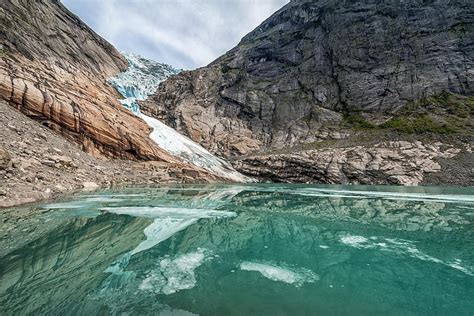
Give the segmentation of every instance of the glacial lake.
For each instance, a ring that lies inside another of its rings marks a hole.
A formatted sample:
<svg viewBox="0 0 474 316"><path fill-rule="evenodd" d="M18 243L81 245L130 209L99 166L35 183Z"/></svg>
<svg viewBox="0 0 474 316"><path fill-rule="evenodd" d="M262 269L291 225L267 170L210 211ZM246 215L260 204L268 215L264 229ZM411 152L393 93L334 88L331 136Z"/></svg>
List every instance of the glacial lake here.
<svg viewBox="0 0 474 316"><path fill-rule="evenodd" d="M474 315L474 188L459 188L280 185L263 184L259 185L189 185L100 191L34 207L36 215L26 221L32 221L31 240L4 252L0 260L0 315L307 315Z"/></svg>

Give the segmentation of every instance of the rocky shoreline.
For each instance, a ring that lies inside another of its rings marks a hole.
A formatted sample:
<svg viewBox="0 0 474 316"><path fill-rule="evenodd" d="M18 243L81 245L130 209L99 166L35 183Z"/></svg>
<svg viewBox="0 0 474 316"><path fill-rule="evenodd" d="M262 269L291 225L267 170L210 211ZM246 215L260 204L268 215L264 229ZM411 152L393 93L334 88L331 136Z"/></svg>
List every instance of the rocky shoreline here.
<svg viewBox="0 0 474 316"><path fill-rule="evenodd" d="M158 184L225 181L203 170L196 169L184 164L149 161L145 162L125 160L109 160L103 157L95 157L83 152L77 144L68 141L57 133L39 124L21 113L4 102L0 102L0 170L0 208L4 208L51 199L64 195L85 190L93 190L103 187L121 185L144 184L142 185Z"/></svg>
<svg viewBox="0 0 474 316"><path fill-rule="evenodd" d="M298 183L356 184L403 185L425 185L436 184L470 186L474 184L474 156L470 145L460 146L439 142L425 143L418 141L388 141L369 145L357 144L335 147L327 147L284 153L253 155L238 159L233 162L234 167L241 172L248 175L268 179L279 182ZM453 179L447 179L446 167L446 163L459 157L465 157L457 173L450 174Z"/></svg>

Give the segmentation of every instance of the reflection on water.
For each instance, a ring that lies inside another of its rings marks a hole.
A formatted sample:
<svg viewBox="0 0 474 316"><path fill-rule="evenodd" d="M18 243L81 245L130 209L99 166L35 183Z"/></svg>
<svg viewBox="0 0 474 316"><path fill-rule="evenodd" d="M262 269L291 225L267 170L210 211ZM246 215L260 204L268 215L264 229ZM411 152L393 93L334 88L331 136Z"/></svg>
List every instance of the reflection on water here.
<svg viewBox="0 0 474 316"><path fill-rule="evenodd" d="M33 241L10 252L0 259L0 315L46 314L131 314L200 315L325 314L352 315L382 314L393 315L471 315L474 310L474 253L473 240L474 195L471 189L270 185L231 185L227 186L186 186L108 191L42 206L35 221L36 225L56 225Z"/></svg>

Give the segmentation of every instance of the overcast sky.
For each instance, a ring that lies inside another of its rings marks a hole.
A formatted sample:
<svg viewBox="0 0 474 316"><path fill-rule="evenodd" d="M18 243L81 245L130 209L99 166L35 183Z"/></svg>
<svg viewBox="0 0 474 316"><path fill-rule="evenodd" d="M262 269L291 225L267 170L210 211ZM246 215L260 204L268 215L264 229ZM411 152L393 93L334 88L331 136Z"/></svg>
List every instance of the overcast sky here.
<svg viewBox="0 0 474 316"><path fill-rule="evenodd" d="M192 69L206 65L236 45L244 35L251 31L290 0L63 0L64 4L100 35L112 43L121 51L137 53L149 58L183 69Z"/></svg>

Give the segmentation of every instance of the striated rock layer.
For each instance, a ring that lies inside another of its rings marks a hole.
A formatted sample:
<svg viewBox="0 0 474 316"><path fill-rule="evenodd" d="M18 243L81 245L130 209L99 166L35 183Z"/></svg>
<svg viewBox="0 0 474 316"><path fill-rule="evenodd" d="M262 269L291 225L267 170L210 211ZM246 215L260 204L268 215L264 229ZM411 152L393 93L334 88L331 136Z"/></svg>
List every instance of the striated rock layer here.
<svg viewBox="0 0 474 316"><path fill-rule="evenodd" d="M0 97L25 114L39 121L82 145L83 149L90 153L122 158L156 160L173 162L176 160L162 150L148 137L151 131L145 123L122 107L117 100L120 96L105 80L127 69L127 62L114 47L97 35L58 1L32 1L21 0L17 1L1 1L0 6L0 57Z"/></svg>
<svg viewBox="0 0 474 316"><path fill-rule="evenodd" d="M425 174L440 172L442 167L436 160L453 158L462 150L442 143L437 143L433 145L426 145L420 142L394 141L392 142L380 143L370 146L354 146L335 148L325 148L301 151L293 154L287 153L268 155L251 156L240 159L234 163L238 168L246 173L271 179L278 182L310 183L315 181L325 183L337 184L341 183L360 184L388 184L417 185L422 184ZM473 176L472 172L462 175L467 176L465 184L473 184L471 180Z"/></svg>
<svg viewBox="0 0 474 316"><path fill-rule="evenodd" d="M238 157L327 140L342 140L359 133L355 127L384 127L404 134L406 130L400 130L404 123L419 114L424 119L413 123L417 127L408 129L408 135L420 132L437 136L443 134L469 134L468 141L472 143L471 119L473 111L472 98L461 106L463 112L456 112L458 104L452 103L451 109L432 118L432 109L439 103L424 103L425 113L405 112L421 101L447 93L458 96L472 96L474 92L474 9L470 1L379 1L293 0L241 40L240 44L206 67L174 76L162 84L154 96L141 106L145 112L162 120L212 151L226 157ZM330 181L318 176L306 178L288 162L286 171L306 181ZM308 158L306 153L294 152L299 158L316 163L316 156ZM272 169L271 174L281 172L280 168L267 161L263 167ZM255 169L250 170L248 164L237 163L236 167L255 175ZM410 180L396 183L419 183L419 177L405 174ZM270 178L286 181L285 175ZM457 118L447 117L455 112L459 114ZM387 182L379 178L368 182ZM338 155L338 152L326 152L325 155ZM415 173L423 173L423 168L418 168ZM407 138L402 135L391 140ZM370 136L370 130L362 133ZM458 128L453 133L452 126Z"/></svg>

